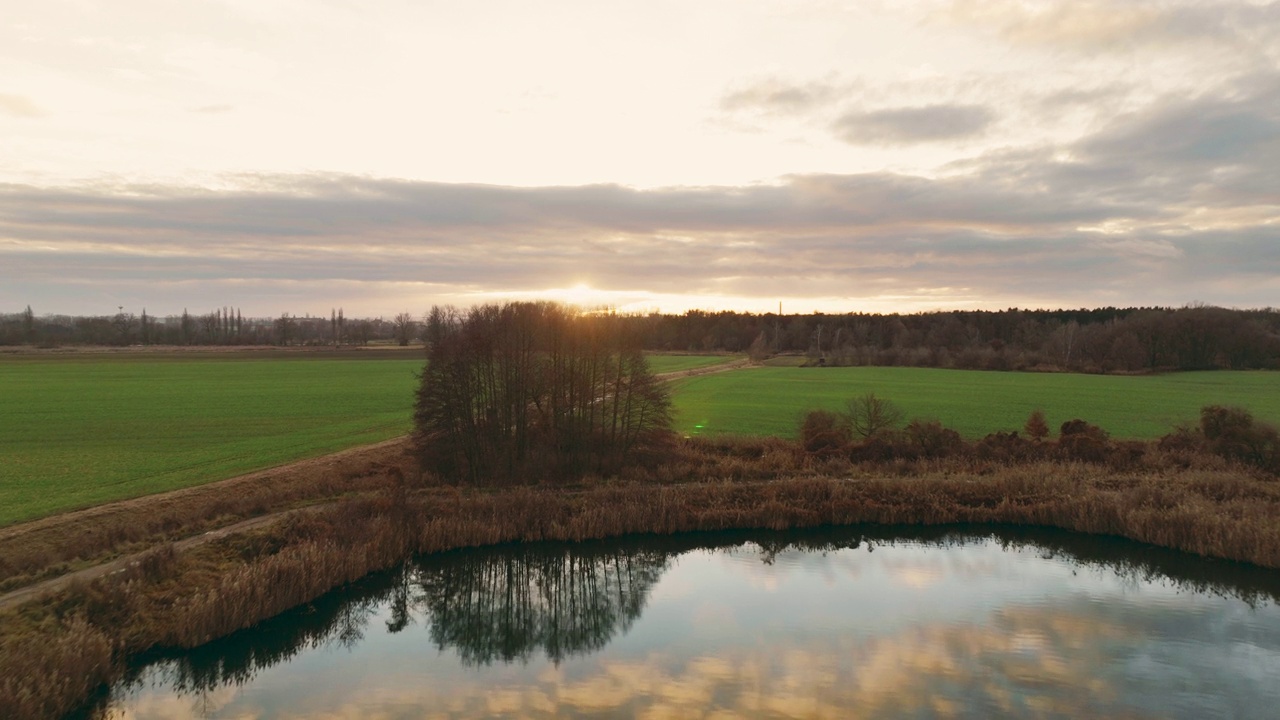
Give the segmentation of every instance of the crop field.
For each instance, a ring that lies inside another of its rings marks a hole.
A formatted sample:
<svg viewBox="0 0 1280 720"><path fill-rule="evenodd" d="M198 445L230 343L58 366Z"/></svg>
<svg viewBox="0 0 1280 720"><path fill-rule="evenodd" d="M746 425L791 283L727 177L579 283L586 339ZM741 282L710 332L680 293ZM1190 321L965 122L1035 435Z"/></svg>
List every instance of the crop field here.
<svg viewBox="0 0 1280 720"><path fill-rule="evenodd" d="M971 439L996 431L1021 430L1030 411L1042 408L1054 433L1063 421L1079 417L1103 428L1117 438L1149 439L1161 436L1180 423L1195 422L1202 405L1217 404L1247 407L1261 420L1280 423L1280 372L1224 371L1145 376L1014 373L908 368L807 368L763 367L677 380L673 397L677 430L687 435L722 434L796 436L801 415L808 409L841 410L848 398L871 392L900 406L906 418L936 419Z"/></svg>
<svg viewBox="0 0 1280 720"><path fill-rule="evenodd" d="M363 351L227 351L201 349L174 351L48 354L0 356L0 526L77 508L195 485L300 459L399 436L410 431L413 396L422 362L421 350L386 349ZM671 372L727 362L728 356L655 355L649 359L655 373Z"/></svg>
<svg viewBox="0 0 1280 720"><path fill-rule="evenodd" d="M69 509L184 487L404 434L410 429L413 394L422 362L419 354L382 350L359 355L307 353L261 358L238 355L162 354L0 357L0 526Z"/></svg>
<svg viewBox="0 0 1280 720"><path fill-rule="evenodd" d="M0 356L0 526L76 508L189 486L401 435L410 430L413 395L422 361L420 351L387 350L364 352L193 352ZM808 408L839 409L847 398L870 391L896 402L909 417L935 418L971 437L1020 428L1031 409L1042 408L1053 427L1076 416L1100 425L1117 437L1150 438L1165 434L1175 423L1193 421L1202 405L1214 403L1247 406L1261 419L1280 422L1280 372L1216 372L1137 377L1002 373L900 368L806 368L764 367L680 379L673 383L677 430L685 434L795 435L801 413ZM654 355L650 359L654 372L671 372L727 362L730 356Z"/></svg>

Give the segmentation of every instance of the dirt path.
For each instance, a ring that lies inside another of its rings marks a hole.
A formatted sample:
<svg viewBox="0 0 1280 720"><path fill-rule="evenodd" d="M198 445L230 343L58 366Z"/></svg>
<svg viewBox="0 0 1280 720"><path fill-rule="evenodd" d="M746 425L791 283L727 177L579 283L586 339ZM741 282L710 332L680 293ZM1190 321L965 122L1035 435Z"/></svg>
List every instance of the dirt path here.
<svg viewBox="0 0 1280 720"><path fill-rule="evenodd" d="M406 445L408 438L404 436L369 445L362 445L337 452L284 464L225 479L161 493L157 493L67 512L0 529L0 544L22 536L68 527L90 524L102 518L179 503L194 497L224 494L267 481L277 482L328 470L346 460L358 460L362 456L386 455L386 451L399 450Z"/></svg>
<svg viewBox="0 0 1280 720"><path fill-rule="evenodd" d="M0 611L36 599L45 594L62 590L78 582L88 582L104 576L124 571L137 563L149 550L118 558L109 562L93 566L17 589L0 596ZM316 507L285 511L250 519L174 542L174 551L179 552L234 534L268 526L292 514L313 511Z"/></svg>

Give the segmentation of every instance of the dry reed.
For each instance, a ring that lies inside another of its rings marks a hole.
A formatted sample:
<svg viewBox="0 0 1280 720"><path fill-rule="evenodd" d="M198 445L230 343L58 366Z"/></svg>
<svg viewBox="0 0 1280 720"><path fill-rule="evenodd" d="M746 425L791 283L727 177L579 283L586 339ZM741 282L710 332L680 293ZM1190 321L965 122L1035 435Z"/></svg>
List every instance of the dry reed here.
<svg viewBox="0 0 1280 720"><path fill-rule="evenodd" d="M1142 462L1147 469L1124 471L1103 465L1061 461L1006 464L983 459L898 461L874 466L810 457L781 441L723 441L682 446L650 470L574 487L522 487L493 491L438 487L409 490L401 483L391 483L376 497L354 497L257 532L234 536L176 555L162 546L127 573L80 586L0 616L0 704L14 720L58 716L116 677L125 657L156 646L192 647L256 623L378 569L389 567L410 554L518 541L595 539L635 533L675 533L703 530L797 528L861 523L914 524L990 523L1041 526L1122 537L1213 557L1280 569L1280 482L1214 461L1198 464L1151 453Z"/></svg>

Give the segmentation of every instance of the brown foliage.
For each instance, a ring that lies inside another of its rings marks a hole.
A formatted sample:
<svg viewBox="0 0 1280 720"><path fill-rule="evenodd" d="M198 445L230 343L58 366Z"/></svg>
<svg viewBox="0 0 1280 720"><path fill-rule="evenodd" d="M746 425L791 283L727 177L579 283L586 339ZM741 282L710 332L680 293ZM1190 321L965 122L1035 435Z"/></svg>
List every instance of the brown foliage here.
<svg viewBox="0 0 1280 720"><path fill-rule="evenodd" d="M1201 409L1200 430L1209 450L1222 457L1273 472L1280 472L1280 434L1274 426L1255 421L1250 412L1242 408L1215 406L1207 406Z"/></svg>
<svg viewBox="0 0 1280 720"><path fill-rule="evenodd" d="M1095 463L1102 463L1106 461L1111 450L1107 433L1102 429L1083 420L1074 419L1062 423L1058 444L1059 454L1066 460Z"/></svg>
<svg viewBox="0 0 1280 720"><path fill-rule="evenodd" d="M1036 441L1041 441L1047 438L1050 433L1050 429L1048 425L1044 414L1042 410L1036 408L1029 416L1024 426L1024 432L1032 439Z"/></svg>
<svg viewBox="0 0 1280 720"><path fill-rule="evenodd" d="M847 419L835 413L824 410L812 410L804 415L800 430L801 442L804 451L810 455L825 456L840 454L846 451L851 441L850 427Z"/></svg>
<svg viewBox="0 0 1280 720"><path fill-rule="evenodd" d="M379 491L395 476L403 476L402 465L407 466L404 440L397 440L230 480L164 494L135 499L53 517L0 530L0 591L11 589L161 543L232 524L240 520L354 492Z"/></svg>
<svg viewBox="0 0 1280 720"><path fill-rule="evenodd" d="M588 486L505 489L415 488L392 481L374 496L353 497L251 534L234 536L181 553L164 544L123 573L71 588L40 603L30 603L0 616L0 704L14 720L62 715L101 685L114 680L128 655L156 646L190 647L257 622L404 558L407 554L516 541L580 540L629 534L763 528L779 529L855 523L912 524L995 523L1044 526L1119 536L1199 554L1280 569L1280 484L1200 452L1211 439L1235 438L1254 425L1212 411L1202 428L1180 432L1159 445L1110 441L1103 431L1083 421L1065 422L1056 462L1044 458L1054 447L1000 432L968 446L937 422L916 420L904 430L878 433L851 450L861 467L838 454L816 456L782 440L729 438L674 443L661 461Z"/></svg>

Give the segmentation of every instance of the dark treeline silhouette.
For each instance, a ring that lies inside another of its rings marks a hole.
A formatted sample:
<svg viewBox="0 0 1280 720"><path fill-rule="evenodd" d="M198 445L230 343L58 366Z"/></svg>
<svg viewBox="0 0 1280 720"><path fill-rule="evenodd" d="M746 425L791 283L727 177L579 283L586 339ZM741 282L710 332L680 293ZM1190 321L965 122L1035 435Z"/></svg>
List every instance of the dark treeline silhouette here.
<svg viewBox="0 0 1280 720"><path fill-rule="evenodd" d="M933 312L910 314L828 314L786 315L692 310L680 315L618 315L645 351L746 352L760 358L774 353L805 354L813 365L908 366L997 370L1056 370L1117 373L1173 370L1280 368L1280 310L1273 308L1238 310L1196 304L1181 308L1120 308ZM407 312L388 320L345 318L341 309L331 310L329 317L284 315L274 318L244 318L238 308L219 308L209 313L159 317L121 312L104 316L36 316L29 307L18 313L0 315L0 345L120 345L153 344L176 345L262 344L285 345L365 344L378 341L402 344L433 339L430 314L419 321ZM465 313L452 309L455 319Z"/></svg>
<svg viewBox="0 0 1280 720"><path fill-rule="evenodd" d="M427 330L431 343L415 406L415 445L423 467L442 478L473 484L531 482L547 477L576 477L588 472L615 472L622 464L667 439L670 423L668 390L650 371L633 326L615 315L583 315L558 304L521 302L476 306L464 315L436 307L428 317Z"/></svg>
<svg viewBox="0 0 1280 720"><path fill-rule="evenodd" d="M101 316L36 315L29 306L17 314L0 314L0 345L32 345L43 347L90 345L115 346L151 345L193 346L242 345L316 346L331 345L367 345L372 342L397 342L404 345L417 336L420 325L404 312L393 320L347 318L341 308L332 309L329 317L283 314L275 318L246 317L239 308L227 306L202 314L193 314L184 309L181 315L151 316L144 308L139 315L119 308L117 314Z"/></svg>
<svg viewBox="0 0 1280 720"><path fill-rule="evenodd" d="M751 352L754 356L772 353L804 353L814 365L911 366L995 370L1052 369L1091 372L1136 372L1156 370L1280 368L1280 309L1236 310L1200 305L1181 308L1110 308L1067 310L954 311L911 314L832 314L786 315L691 311L679 316L652 316L636 319L643 324L647 350Z"/></svg>

